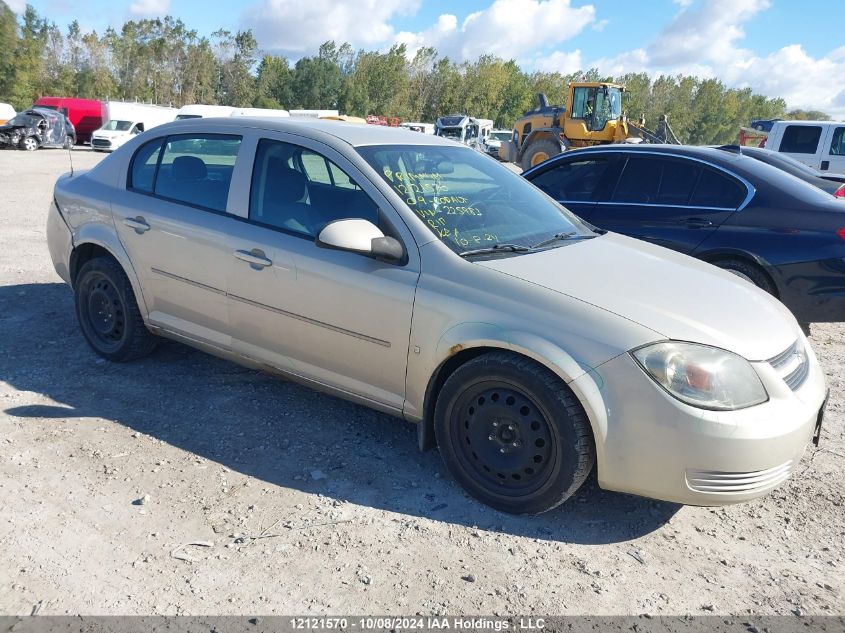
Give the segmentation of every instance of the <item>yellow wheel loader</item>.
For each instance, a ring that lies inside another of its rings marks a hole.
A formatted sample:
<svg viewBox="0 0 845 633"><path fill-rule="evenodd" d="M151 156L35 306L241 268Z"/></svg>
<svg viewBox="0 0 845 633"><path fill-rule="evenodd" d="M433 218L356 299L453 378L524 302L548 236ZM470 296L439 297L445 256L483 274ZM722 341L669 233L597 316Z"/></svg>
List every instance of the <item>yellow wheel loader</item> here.
<svg viewBox="0 0 845 633"><path fill-rule="evenodd" d="M669 134L674 137L664 119L660 122L665 131L663 139L643 127L644 120L637 124L628 121L622 111L622 95L625 86L602 82L574 82L569 85L569 98L566 106L551 106L544 93L539 95L539 108L527 112L514 123L511 140L502 142L498 156L503 160L520 164L524 170L534 166L570 148L601 144L627 142L666 142Z"/></svg>

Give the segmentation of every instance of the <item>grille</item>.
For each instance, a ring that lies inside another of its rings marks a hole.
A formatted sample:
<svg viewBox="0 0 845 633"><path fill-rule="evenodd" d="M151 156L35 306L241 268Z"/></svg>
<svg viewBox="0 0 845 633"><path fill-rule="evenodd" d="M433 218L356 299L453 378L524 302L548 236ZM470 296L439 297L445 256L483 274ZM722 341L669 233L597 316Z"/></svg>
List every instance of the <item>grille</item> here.
<svg viewBox="0 0 845 633"><path fill-rule="evenodd" d="M98 147L107 148L111 147L111 141L107 139L95 138L91 140L92 147Z"/></svg>
<svg viewBox="0 0 845 633"><path fill-rule="evenodd" d="M793 468L793 459L782 464L765 470L745 472L731 472L696 470L686 470L686 480L689 488L699 492L723 494L738 493L751 493L774 488L789 477Z"/></svg>
<svg viewBox="0 0 845 633"><path fill-rule="evenodd" d="M769 363L793 391L797 390L805 381L809 373L809 360L804 347L800 340L796 340L791 346L768 361Z"/></svg>

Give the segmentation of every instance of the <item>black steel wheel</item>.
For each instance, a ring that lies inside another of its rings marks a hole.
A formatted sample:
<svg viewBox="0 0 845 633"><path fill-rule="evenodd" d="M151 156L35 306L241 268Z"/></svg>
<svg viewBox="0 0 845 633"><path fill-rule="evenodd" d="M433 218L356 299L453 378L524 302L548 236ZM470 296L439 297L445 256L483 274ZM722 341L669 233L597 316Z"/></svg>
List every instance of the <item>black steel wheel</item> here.
<svg viewBox="0 0 845 633"><path fill-rule="evenodd" d="M120 362L140 357L153 351L158 339L149 332L144 324L129 281L120 265L111 258L99 257L85 263L78 274L74 285L77 317L86 340L97 354L109 360Z"/></svg>
<svg viewBox="0 0 845 633"><path fill-rule="evenodd" d="M580 487L593 465L595 458L591 432L583 408L565 384L549 370L528 359L505 352L496 352L477 357L459 368L449 377L439 395L435 411L435 429L441 453L449 470L470 494L495 508L514 513L537 513L552 509L564 501Z"/></svg>

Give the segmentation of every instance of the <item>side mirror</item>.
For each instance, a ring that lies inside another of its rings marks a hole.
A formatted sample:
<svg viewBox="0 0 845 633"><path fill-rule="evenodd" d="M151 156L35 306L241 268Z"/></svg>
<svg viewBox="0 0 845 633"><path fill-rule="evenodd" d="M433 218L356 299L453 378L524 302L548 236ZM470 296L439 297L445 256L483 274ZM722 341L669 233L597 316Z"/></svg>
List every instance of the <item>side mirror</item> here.
<svg viewBox="0 0 845 633"><path fill-rule="evenodd" d="M401 260L405 254L400 242L394 238L384 235L380 229L367 220L356 218L333 221L326 225L319 234L316 240L318 246L353 252L378 259L393 262Z"/></svg>

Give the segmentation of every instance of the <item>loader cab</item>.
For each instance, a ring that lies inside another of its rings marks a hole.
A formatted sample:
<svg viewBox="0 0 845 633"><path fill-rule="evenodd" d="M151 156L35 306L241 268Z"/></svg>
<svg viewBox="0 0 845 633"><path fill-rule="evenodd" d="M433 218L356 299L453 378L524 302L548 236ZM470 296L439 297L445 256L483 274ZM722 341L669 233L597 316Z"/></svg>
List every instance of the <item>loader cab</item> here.
<svg viewBox="0 0 845 633"><path fill-rule="evenodd" d="M572 108L570 118L582 120L587 132L598 132L604 130L608 122L618 120L622 114L622 87L611 85L593 85L591 86L573 86L571 98Z"/></svg>

